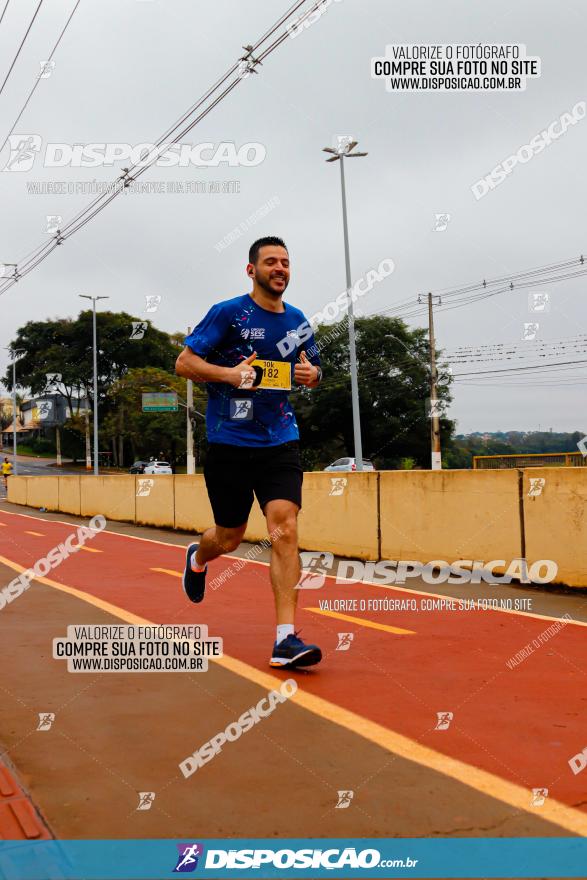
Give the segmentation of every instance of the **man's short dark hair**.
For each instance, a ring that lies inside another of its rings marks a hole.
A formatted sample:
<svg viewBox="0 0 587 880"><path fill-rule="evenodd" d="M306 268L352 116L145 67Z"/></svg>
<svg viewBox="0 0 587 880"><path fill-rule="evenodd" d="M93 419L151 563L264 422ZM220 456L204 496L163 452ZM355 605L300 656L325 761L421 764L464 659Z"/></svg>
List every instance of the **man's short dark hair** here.
<svg viewBox="0 0 587 880"><path fill-rule="evenodd" d="M260 248L267 246L278 246L283 247L287 252L287 247L282 239L276 236L266 236L255 241L251 246L249 250L249 263L256 264Z"/></svg>

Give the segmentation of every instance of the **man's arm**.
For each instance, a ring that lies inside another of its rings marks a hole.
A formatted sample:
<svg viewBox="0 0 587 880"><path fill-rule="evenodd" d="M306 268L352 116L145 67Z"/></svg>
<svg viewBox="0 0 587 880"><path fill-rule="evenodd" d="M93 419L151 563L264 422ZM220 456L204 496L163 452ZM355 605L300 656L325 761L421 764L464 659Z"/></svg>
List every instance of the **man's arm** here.
<svg viewBox="0 0 587 880"><path fill-rule="evenodd" d="M186 346L176 360L175 370L177 375L198 382L224 382L228 381L226 377L229 368L216 365L209 363Z"/></svg>
<svg viewBox="0 0 587 880"><path fill-rule="evenodd" d="M214 382L230 384L234 387L252 387L247 382L255 380L255 371L249 366L258 354L255 352L235 366L231 367L224 367L210 363L194 353L187 345L177 359L175 369L177 375L198 382Z"/></svg>

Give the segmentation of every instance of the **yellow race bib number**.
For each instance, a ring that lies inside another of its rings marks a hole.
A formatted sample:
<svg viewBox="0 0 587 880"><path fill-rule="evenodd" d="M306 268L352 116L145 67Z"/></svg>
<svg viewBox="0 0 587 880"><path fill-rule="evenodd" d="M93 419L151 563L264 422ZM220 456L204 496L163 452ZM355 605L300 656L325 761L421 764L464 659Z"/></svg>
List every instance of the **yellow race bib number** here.
<svg viewBox="0 0 587 880"><path fill-rule="evenodd" d="M286 390L291 390L291 364L287 362L257 359L252 362L252 366L259 366L263 371L263 377L261 383L255 387L263 389Z"/></svg>

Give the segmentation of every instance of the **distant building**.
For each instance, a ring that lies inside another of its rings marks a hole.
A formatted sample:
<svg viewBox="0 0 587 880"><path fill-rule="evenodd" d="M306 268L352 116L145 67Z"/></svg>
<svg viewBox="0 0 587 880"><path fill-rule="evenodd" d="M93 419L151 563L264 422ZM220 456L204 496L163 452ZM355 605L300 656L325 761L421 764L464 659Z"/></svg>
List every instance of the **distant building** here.
<svg viewBox="0 0 587 880"><path fill-rule="evenodd" d="M61 394L46 394L21 402L16 422L17 443L46 436L48 430L64 424L67 419L71 417L72 413L66 399ZM12 423L2 430L2 446L10 445L13 441L14 419ZM83 414L88 408L88 402L85 398L79 401L79 413ZM12 415L12 399L0 398L0 405L6 413L4 402L10 401L10 408L7 414Z"/></svg>
<svg viewBox="0 0 587 880"><path fill-rule="evenodd" d="M26 428L17 420L16 430L17 436L17 443L25 441L32 438L33 434L31 429ZM14 431L14 424L12 423L2 430L2 445L3 447L11 445L13 441Z"/></svg>

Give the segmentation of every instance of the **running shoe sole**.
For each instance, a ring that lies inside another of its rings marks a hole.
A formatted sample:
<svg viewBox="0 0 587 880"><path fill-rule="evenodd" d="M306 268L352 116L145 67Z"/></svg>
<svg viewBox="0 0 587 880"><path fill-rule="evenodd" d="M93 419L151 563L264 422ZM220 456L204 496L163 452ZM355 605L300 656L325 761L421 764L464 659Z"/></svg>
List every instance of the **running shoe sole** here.
<svg viewBox="0 0 587 880"><path fill-rule="evenodd" d="M300 666L302 667L314 665L320 662L322 658L322 654L320 648L311 648L302 652L295 657L291 659L275 657L271 658L269 665L274 668L294 668Z"/></svg>

